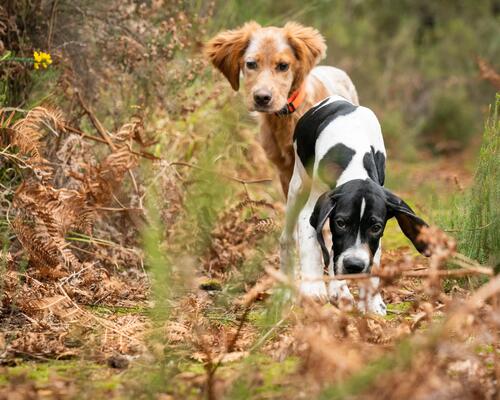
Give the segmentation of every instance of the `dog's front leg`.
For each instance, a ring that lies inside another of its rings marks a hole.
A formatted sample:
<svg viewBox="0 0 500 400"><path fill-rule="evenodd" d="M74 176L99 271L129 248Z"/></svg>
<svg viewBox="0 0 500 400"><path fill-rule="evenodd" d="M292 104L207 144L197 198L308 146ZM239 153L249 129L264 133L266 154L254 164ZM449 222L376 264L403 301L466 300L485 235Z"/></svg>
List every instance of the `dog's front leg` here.
<svg viewBox="0 0 500 400"><path fill-rule="evenodd" d="M301 267L301 280L300 291L305 296L314 298L325 302L328 298L325 282L323 280L323 265L321 249L316 237L316 232L310 223L310 218L318 197L311 193L309 199L299 215L298 224L298 238L299 256Z"/></svg>
<svg viewBox="0 0 500 400"><path fill-rule="evenodd" d="M362 312L367 312L379 315L385 316L387 313L387 308L380 293L379 288L380 280L377 276L369 279L370 280L360 287L359 294L360 299L358 307ZM381 257L381 245L379 242L379 246L374 256L373 265L379 268Z"/></svg>
<svg viewBox="0 0 500 400"><path fill-rule="evenodd" d="M337 280L333 279L328 284L328 294L330 302L336 304L340 307L346 307L350 309L354 303L354 299L349 289L345 280ZM333 252L330 256L330 262L328 268L328 273L331 279L335 276L334 267L334 257Z"/></svg>
<svg viewBox="0 0 500 400"><path fill-rule="evenodd" d="M287 275L292 281L294 278L294 260L292 250L294 246L294 233L298 216L305 202L304 199L307 194L306 191L307 189L297 169L294 173L290 182L289 190L287 200L285 219L285 225L280 240L280 266L281 272Z"/></svg>
<svg viewBox="0 0 500 400"><path fill-rule="evenodd" d="M281 235L280 240L280 269L282 273L286 275L293 281L294 275L294 266L293 253L292 251L294 239L293 236L293 231L291 232L287 231L286 226Z"/></svg>

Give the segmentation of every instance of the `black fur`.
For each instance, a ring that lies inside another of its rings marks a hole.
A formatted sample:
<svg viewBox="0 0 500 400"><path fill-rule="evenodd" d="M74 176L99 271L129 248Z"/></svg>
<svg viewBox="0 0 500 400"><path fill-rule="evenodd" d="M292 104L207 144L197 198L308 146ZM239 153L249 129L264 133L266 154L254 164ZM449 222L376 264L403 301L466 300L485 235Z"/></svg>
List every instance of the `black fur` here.
<svg viewBox="0 0 500 400"><path fill-rule="evenodd" d="M318 199L309 220L310 223L316 231L316 236L321 248L322 253L324 262L324 269L325 273L328 273L329 257L328 248L327 250L322 231L324 225L335 207L335 191L330 191L322 194Z"/></svg>
<svg viewBox="0 0 500 400"><path fill-rule="evenodd" d="M412 242L417 250L422 254L428 256L430 255L427 241L420 239L419 235L422 228L428 226L426 222L416 215L409 205L407 204L400 198L385 188L386 199L388 211L388 218L395 217L402 231Z"/></svg>
<svg viewBox="0 0 500 400"><path fill-rule="evenodd" d="M338 178L347 167L351 161L356 152L349 147L341 143L339 143L330 148L328 151L319 162L318 173L322 181L328 184L330 188L334 188Z"/></svg>
<svg viewBox="0 0 500 400"><path fill-rule="evenodd" d="M332 249L334 256L334 266L336 266L338 257L347 249L355 245L356 239L359 231L361 243L368 244L373 259L384 231L387 220L393 217L396 218L403 232L413 243L419 252L427 255L427 245L418 239L420 230L424 226L428 226L425 222L414 214L413 210L401 199L389 191L385 189L372 179L354 179L323 194L318 200L310 219L311 225L315 228L318 241L321 247L326 268L329 263L330 257L322 234L323 226L328 219L333 241ZM361 220L360 215L361 204L363 197L365 201L365 209ZM377 232L372 231L375 225L380 225L381 229ZM338 225L340 220L344 226Z"/></svg>
<svg viewBox="0 0 500 400"><path fill-rule="evenodd" d="M350 247L354 246L359 230L361 243L367 243L373 256L377 250L387 218L386 196L382 187L370 179L363 180L357 179L348 182L321 196L316 205L313 215L321 215L322 218L311 218L310 223L316 230L318 240L322 249L325 266L329 264L329 256L322 234L323 225L329 218L333 242L334 266L340 254ZM370 234L370 228L375 224L382 224L382 230L377 234ZM365 211L360 221L360 215L361 201L365 198ZM340 227L337 223L340 219L345 223L345 227Z"/></svg>
<svg viewBox="0 0 500 400"><path fill-rule="evenodd" d="M313 166L315 155L315 147L317 139L325 127L332 122L335 118L346 115L356 110L358 107L346 101L340 100L324 105L328 98L321 102L321 103L307 111L298 122L294 132L293 139L297 147L297 153L308 174L312 177Z"/></svg>
<svg viewBox="0 0 500 400"><path fill-rule="evenodd" d="M369 176L373 181L378 183L383 187L385 180L385 157L383 153L379 151L375 152L374 146L371 146L371 151L364 154L363 161L363 165Z"/></svg>

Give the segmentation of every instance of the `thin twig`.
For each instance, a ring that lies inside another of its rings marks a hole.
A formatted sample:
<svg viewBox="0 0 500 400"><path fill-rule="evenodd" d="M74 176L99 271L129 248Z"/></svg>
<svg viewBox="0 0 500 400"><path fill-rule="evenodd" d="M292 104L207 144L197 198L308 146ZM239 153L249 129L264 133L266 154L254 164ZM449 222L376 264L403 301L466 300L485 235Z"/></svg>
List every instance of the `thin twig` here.
<svg viewBox="0 0 500 400"><path fill-rule="evenodd" d="M90 135L80 130L69 125L65 125L64 127L66 130L79 135L81 138L92 140L101 143L107 144L108 143L105 139L96 136ZM160 161L163 159L148 152L140 151L135 151L127 145L128 149L130 153L153 161Z"/></svg>
<svg viewBox="0 0 500 400"><path fill-rule="evenodd" d="M90 108L86 105L78 90L76 93L81 106L90 119L92 123L100 135L105 141L112 150L116 150L116 147L101 123L97 118Z"/></svg>
<svg viewBox="0 0 500 400"><path fill-rule="evenodd" d="M485 275L492 276L493 272L492 269L483 267L480 268L474 267L466 268L452 270L433 270L429 269L425 270L407 271L399 271L399 273L392 274L372 272L373 273L343 274L313 279L304 279L304 281L326 281L324 282L339 280L364 280L376 277L383 279L391 279L401 277L421 277L434 276L449 277L453 276L455 277L473 275Z"/></svg>
<svg viewBox="0 0 500 400"><path fill-rule="evenodd" d="M217 171L205 169L196 165L180 161L169 162L161 157L158 157L148 152L140 151L139 152L132 150L129 145L129 153L154 161L164 161L168 163L168 166L183 166L215 174L244 185L247 192L246 185L251 184L268 183L272 182L272 179L266 178L251 180L246 180L241 178L228 175ZM104 137L98 137L87 134L84 132L68 125L65 125L65 129L73 133L77 134L83 138L103 143L109 144L108 140L111 139ZM96 129L99 130L96 125Z"/></svg>
<svg viewBox="0 0 500 400"><path fill-rule="evenodd" d="M238 325L237 330L227 347L227 351L225 352L229 353L233 351L240 334L246 321L247 321L247 317L250 310L250 305L246 306L244 311L240 319L240 321ZM219 362L219 364L222 360L222 356Z"/></svg>
<svg viewBox="0 0 500 400"><path fill-rule="evenodd" d="M56 11L58 0L54 0L52 5L50 21L49 25L49 29L47 41L47 48L50 52L51 48L53 33L53 29L55 21Z"/></svg>
<svg viewBox="0 0 500 400"><path fill-rule="evenodd" d="M139 207L94 207L95 210L110 211L124 212L133 211L144 211L144 209Z"/></svg>
<svg viewBox="0 0 500 400"><path fill-rule="evenodd" d="M421 277L434 276L449 277L453 276L455 277L473 275L484 275L493 276L493 271L491 268L478 266L473 267L469 266L461 269L451 270L433 270L429 269L425 270L403 270L393 274L374 271L371 273L347 274L341 274L333 276L324 276L320 278L310 279L303 279L303 281L311 282L318 281L322 281L326 282L338 280L364 280L376 277L383 279L392 279L402 277ZM295 287L289 278L281 272L268 267L265 269L266 273L279 282L292 287Z"/></svg>
<svg viewBox="0 0 500 400"><path fill-rule="evenodd" d="M487 224L476 228L462 229L454 229L442 230L445 232L450 233L459 232L474 231L481 230L486 228L492 224L492 222L490 222Z"/></svg>
<svg viewBox="0 0 500 400"><path fill-rule="evenodd" d="M176 161L178 162L170 162L168 166L173 166L177 165L180 166L184 166L219 175L227 179L235 181L244 185L251 184L264 183L268 183L273 181L269 178L258 179L254 180L245 180L241 178L230 176L217 171L207 169L185 162Z"/></svg>
<svg viewBox="0 0 500 400"><path fill-rule="evenodd" d="M104 327L113 331L119 335L124 337L132 341L142 344L139 340L125 333L114 327L105 320L96 316L93 314L85 310L80 307L72 300L64 289L62 285L58 284L57 286L61 292L75 308L79 311L84 315L93 319L97 322Z"/></svg>
<svg viewBox="0 0 500 400"><path fill-rule="evenodd" d="M258 349L269 337L272 334L288 319L288 314L287 316L282 318L267 331L264 335L260 337L258 341L251 347L250 352L254 352L253 351Z"/></svg>

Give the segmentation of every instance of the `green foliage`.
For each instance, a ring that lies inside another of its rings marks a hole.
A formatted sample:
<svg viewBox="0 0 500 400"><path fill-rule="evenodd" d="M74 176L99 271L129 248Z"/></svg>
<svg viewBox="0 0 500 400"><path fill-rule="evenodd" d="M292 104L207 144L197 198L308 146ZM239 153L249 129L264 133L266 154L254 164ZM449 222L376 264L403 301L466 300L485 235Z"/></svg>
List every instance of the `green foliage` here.
<svg viewBox="0 0 500 400"><path fill-rule="evenodd" d="M433 135L436 128L444 135L443 139L454 140L461 148L475 132L474 128L481 124L483 109L495 91L491 85L478 79L477 56L496 63L500 52L500 24L493 10L495 6L493 0L481 0L475 3L425 0L416 2L412 1L371 0L354 2L349 0L330 1L322 0L306 3L294 0L275 2L256 0L250 3L243 1L233 1L216 8L216 17L212 24L214 30L236 26L252 18L262 24L282 25L292 19L315 27L325 36L329 52L323 63L344 68L350 75L357 88L361 103L374 109L383 124L387 147L392 150L391 157L405 158L415 156L414 148L421 134ZM439 102L445 98L445 105Z"/></svg>
<svg viewBox="0 0 500 400"><path fill-rule="evenodd" d="M464 90L460 90L457 92L448 92L438 93L432 103L431 109L421 130L420 137L423 142L437 152L455 151L463 148L468 142L470 138L475 132L476 122L473 108Z"/></svg>
<svg viewBox="0 0 500 400"><path fill-rule="evenodd" d="M383 379L383 375L395 370L402 371L406 369L410 366L416 351L412 348L412 344L408 341L402 341L393 352L376 360L363 368L357 373L342 382L338 385L328 387L322 392L318 398L320 400L339 400L354 396L359 395L366 391L379 379Z"/></svg>
<svg viewBox="0 0 500 400"><path fill-rule="evenodd" d="M177 299L191 289L192 277L200 270L199 259L209 244L211 231L221 214L242 187L230 180L249 161L242 158L247 148L239 132L255 124L242 119L243 112L228 94L205 100L211 77L192 54L200 51L205 25L209 34L255 18L262 24L281 25L291 19L317 27L326 37L329 47L326 63L346 68L360 92L361 102L373 108L381 118L388 148L393 149L390 157L415 158L415 143L422 141L435 146L438 141L456 141L463 145L472 136L491 88L477 80L475 55L493 60L500 51L499 19L491 12L493 4L488 0L458 5L453 2L369 0L354 2L350 0L303 2L289 0L270 2L265 0L220 2L214 19L197 25L195 15L208 15L208 2L166 2L166 8L144 15L139 7L121 11L125 22L112 24L116 15L105 10L94 0L83 1L77 14L71 1L60 1L58 20L67 23L55 26L55 39L67 43L78 85L84 88L99 116L109 127L141 105L151 130L158 128L159 143L155 153L168 161L182 163L177 169L189 168L177 176L183 191L182 208L171 225L166 224L163 214L170 187L161 185L161 176L149 177L145 169L143 174L153 182L147 190L147 227L142 231L147 270L152 280L153 317L154 325L150 339L154 361L151 366L140 364L124 375L139 386L132 394L152 398L161 393L199 397L202 390L173 377L180 372L204 373L203 364L192 360L187 344L175 345L166 342L164 326L170 319ZM498 208L498 101L487 125L474 187L462 204L453 227L459 229L459 247L464 253L481 261L498 264L499 235ZM228 392L228 398L279 397L287 393L280 381L296 371L297 361L293 356L277 363L261 353L261 348L287 324L285 316L290 306L290 289L277 286L265 303L254 305L248 316L248 324L260 332L246 359L220 368L216 373L222 375L229 369L242 371ZM234 302L260 277L265 257L275 250L276 237L257 245L253 257L238 267L238 272L217 288L204 317L211 322L234 325L239 322L241 310L234 310ZM404 341L394 353L377 360L339 385L325 390L321 398L343 398L361 393L386 372L407 367L413 351ZM17 105L24 101L35 105L53 93L56 80L63 76L56 69L36 79L27 74L28 83L9 81L27 90L28 95L20 90L10 104ZM155 29L162 22L181 15L170 8L179 6L196 30L185 30L186 23L179 23L181 41L172 40L173 28L164 33ZM399 247L409 244L392 220L383 243L389 247ZM118 46L134 27L138 19L147 24L143 36L132 35L139 49ZM7 85L0 80L0 101L7 98ZM77 51L70 46L86 38L85 47ZM422 184L411 196L422 196L417 191L435 192ZM391 181L407 179L405 170ZM405 312L407 304L402 302L397 311ZM109 311L101 307L96 313L106 315ZM129 312L124 309L113 309L116 314ZM6 262L0 260L0 277ZM172 42L174 51L164 53ZM89 240L81 235L72 240ZM142 50L147 56L135 58ZM402 185L390 184L395 190Z"/></svg>
<svg viewBox="0 0 500 400"><path fill-rule="evenodd" d="M233 384L230 391L224 398L235 400L244 400L252 398L282 398L287 394L291 394L289 389L286 384L281 384L285 377L293 372L297 369L298 359L294 357L288 357L282 362L273 360L269 357L264 355L251 355L238 368L240 371L240 375ZM262 381L260 385L254 385L257 379Z"/></svg>
<svg viewBox="0 0 500 400"><path fill-rule="evenodd" d="M172 260L167 257L161 245L164 241L163 232L163 227L157 205L159 197L156 187L152 187L149 192L148 203L149 222L148 227L143 230L143 236L144 248L147 256L146 261L149 268L152 279L153 296L155 303L154 311L153 315L157 323L161 324L168 319L170 313L171 303L174 293L175 283L174 285L175 276L173 272Z"/></svg>
<svg viewBox="0 0 500 400"><path fill-rule="evenodd" d="M212 230L218 214L223 209L226 204L226 200L234 193L234 189L228 183L227 179L217 174L215 169L219 160L224 157L223 155L230 139L229 132L224 129L217 134L211 135L207 131L205 150L201 152L197 164L198 168L192 171L191 178L194 183L191 187L185 202L187 223L190 228L186 233L186 245L193 248L197 254L201 254L208 246L210 242L210 234ZM193 245L188 245L191 240Z"/></svg>
<svg viewBox="0 0 500 400"><path fill-rule="evenodd" d="M113 372L108 370L105 366L92 362L80 360L51 360L43 362L25 362L17 366L10 368L0 376L0 388L14 382L28 382L35 387L46 387L50 383L63 387L68 384L67 377L71 376L75 385L79 392L78 398L83 399L88 399L103 398L111 391L115 390L119 387L121 377Z"/></svg>
<svg viewBox="0 0 500 400"><path fill-rule="evenodd" d="M458 203L451 215L450 222L457 238L459 251L468 256L477 260L482 263L493 265L498 273L500 264L500 216L499 212L500 198L500 187L499 183L500 171L499 147L500 143L500 123L499 119L500 105L500 95L497 95L495 104L492 108L484 129L483 139L473 185Z"/></svg>

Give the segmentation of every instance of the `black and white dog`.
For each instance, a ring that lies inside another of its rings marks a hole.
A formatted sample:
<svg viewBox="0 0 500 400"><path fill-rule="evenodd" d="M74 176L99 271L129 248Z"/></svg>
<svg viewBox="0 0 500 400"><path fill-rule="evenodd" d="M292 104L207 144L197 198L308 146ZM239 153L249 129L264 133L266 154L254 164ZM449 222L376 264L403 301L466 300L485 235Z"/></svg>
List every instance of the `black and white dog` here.
<svg viewBox="0 0 500 400"><path fill-rule="evenodd" d="M351 303L353 299L345 281L332 280L326 286L323 280L324 265L329 275L370 272L371 266L380 264L381 254L380 241L388 219L395 217L404 233L421 253L426 253L427 245L418 238L421 227L426 225L403 200L384 188L386 152L379 122L374 113L368 108L353 105L340 96L332 96L327 98L309 110L298 122L294 134L295 164L288 195L286 222L281 238L281 267L283 272L291 273L291 252L296 222L301 274L300 292L306 296L334 300L346 299ZM360 289L359 310L386 315L386 307L378 290L378 278L371 278L370 286ZM331 253L327 248L323 234L323 228L328 219L332 244Z"/></svg>

